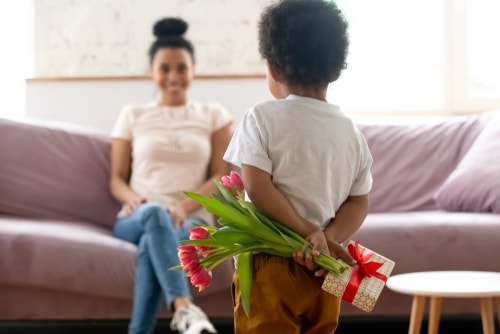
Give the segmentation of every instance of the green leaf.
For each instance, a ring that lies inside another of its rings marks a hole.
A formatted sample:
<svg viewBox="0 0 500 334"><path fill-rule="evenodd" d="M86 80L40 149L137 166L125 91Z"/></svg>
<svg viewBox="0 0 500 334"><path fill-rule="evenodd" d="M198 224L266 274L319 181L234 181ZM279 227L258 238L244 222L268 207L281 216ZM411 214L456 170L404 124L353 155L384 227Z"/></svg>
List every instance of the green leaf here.
<svg viewBox="0 0 500 334"><path fill-rule="evenodd" d="M248 217L243 213L237 210L232 207L227 206L216 199L208 197L195 193L189 192L185 192L186 195L191 198L203 205L209 212L214 214L220 217L223 217L234 223L239 225L243 229L253 229L252 223Z"/></svg>
<svg viewBox="0 0 500 334"><path fill-rule="evenodd" d="M251 288L253 272L253 254L250 252L245 252L238 255L237 266L237 274L240 288L241 300L245 314L249 317L250 315L250 300Z"/></svg>
<svg viewBox="0 0 500 334"><path fill-rule="evenodd" d="M217 193L212 193L211 197L223 203L227 206L229 206L237 210L242 213L245 213L245 209L241 207L241 206L237 200L233 197L228 197L232 200L230 201L229 201L223 196ZM228 194L228 196L233 196L230 194ZM221 187L223 187L222 184Z"/></svg>
<svg viewBox="0 0 500 334"><path fill-rule="evenodd" d="M235 208L241 207L237 199L221 182L216 180L215 182L220 192L226 201L230 204Z"/></svg>
<svg viewBox="0 0 500 334"><path fill-rule="evenodd" d="M259 240L253 237L251 234L245 233L238 229L234 228L230 226L224 226L212 234L212 238L222 246L243 245L254 245L259 243Z"/></svg>
<svg viewBox="0 0 500 334"><path fill-rule="evenodd" d="M251 216L247 213L243 213L232 207L227 206L216 199L208 197L192 192L184 192L187 196L197 201L204 206L206 210L220 217L219 221L222 225L226 224L251 234L263 240L268 240L277 243L282 242L280 236L271 228L259 220Z"/></svg>
<svg viewBox="0 0 500 334"><path fill-rule="evenodd" d="M199 246L206 247L210 247L215 248L219 247L220 243L219 243L213 239L198 239L190 240L192 239L187 239L185 240L181 240L179 243L183 245Z"/></svg>
<svg viewBox="0 0 500 334"><path fill-rule="evenodd" d="M208 225L202 225L200 226L208 230L210 234L215 233L213 232L217 231L218 228L214 226Z"/></svg>
<svg viewBox="0 0 500 334"><path fill-rule="evenodd" d="M183 270L183 268L180 264L179 266L175 266L168 269L170 271L179 271Z"/></svg>

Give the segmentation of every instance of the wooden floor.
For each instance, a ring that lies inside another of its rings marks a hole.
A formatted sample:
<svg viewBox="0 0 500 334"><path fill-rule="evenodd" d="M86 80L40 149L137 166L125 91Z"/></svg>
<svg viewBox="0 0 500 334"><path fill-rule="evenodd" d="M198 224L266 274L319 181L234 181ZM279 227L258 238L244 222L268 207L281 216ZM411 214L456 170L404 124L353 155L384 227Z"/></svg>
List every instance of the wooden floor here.
<svg viewBox="0 0 500 334"><path fill-rule="evenodd" d="M0 321L0 334L7 334L123 334L127 333L127 325L126 321L121 320L119 321L81 321L63 322L59 321L55 322L50 321L46 322L12 322ZM406 318L349 317L341 319L339 328L334 334L353 334L362 333L385 334L407 334L409 322ZM439 334L454 334L458 333L477 334L482 334L481 322L480 317L463 316L460 317L456 316L450 317L442 316ZM213 322L217 329L219 334L234 334L232 319L212 319ZM170 334L175 333L169 330L168 321L163 320L158 323L155 334ZM500 333L499 323L498 319L495 319L495 332ZM422 333L427 333L426 327L427 323L425 319L422 328Z"/></svg>

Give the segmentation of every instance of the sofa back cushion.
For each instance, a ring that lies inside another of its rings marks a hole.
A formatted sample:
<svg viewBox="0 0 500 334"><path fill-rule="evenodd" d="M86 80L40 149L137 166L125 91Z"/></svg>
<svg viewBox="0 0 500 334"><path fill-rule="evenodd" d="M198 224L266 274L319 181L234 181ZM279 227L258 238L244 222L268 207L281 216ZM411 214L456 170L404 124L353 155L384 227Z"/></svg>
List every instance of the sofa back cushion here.
<svg viewBox="0 0 500 334"><path fill-rule="evenodd" d="M110 227L114 224L119 205L112 197L109 190L109 160L111 144L109 137L102 133L79 129L0 119L0 214L47 219L82 221Z"/></svg>
<svg viewBox="0 0 500 334"><path fill-rule="evenodd" d="M486 115L490 117L487 123L457 167L437 190L434 196L438 208L445 210L452 211L489 212L500 213L500 111L494 111Z"/></svg>
<svg viewBox="0 0 500 334"><path fill-rule="evenodd" d="M430 210L437 209L433 197L436 190L455 168L475 139L483 125L483 119L479 116L458 117L432 118L423 120L410 118L402 120L393 118L393 120L368 122L362 120L358 122L358 126L366 138L374 160L372 170L373 180L373 187L370 194L371 212L409 211Z"/></svg>

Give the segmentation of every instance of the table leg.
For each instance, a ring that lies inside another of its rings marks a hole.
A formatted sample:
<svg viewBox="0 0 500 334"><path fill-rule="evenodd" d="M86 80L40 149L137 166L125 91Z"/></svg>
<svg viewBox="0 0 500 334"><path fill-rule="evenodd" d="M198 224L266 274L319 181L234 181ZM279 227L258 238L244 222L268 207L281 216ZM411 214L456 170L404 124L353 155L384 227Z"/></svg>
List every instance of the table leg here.
<svg viewBox="0 0 500 334"><path fill-rule="evenodd" d="M420 334L421 327L425 305L425 301L426 297L425 296L421 296L415 295L413 298L411 314L409 332L407 333L412 334Z"/></svg>
<svg viewBox="0 0 500 334"><path fill-rule="evenodd" d="M428 329L428 334L438 334L440 320L442 305L442 298L440 297L431 297L430 302L429 318Z"/></svg>
<svg viewBox="0 0 500 334"><path fill-rule="evenodd" d="M483 334L494 334L494 322L493 311L492 298L488 297L482 297L484 298L480 298L481 311L481 315L483 330Z"/></svg>
<svg viewBox="0 0 500 334"><path fill-rule="evenodd" d="M497 314L499 325L500 327L500 297L498 297L494 299L496 299L496 302Z"/></svg>

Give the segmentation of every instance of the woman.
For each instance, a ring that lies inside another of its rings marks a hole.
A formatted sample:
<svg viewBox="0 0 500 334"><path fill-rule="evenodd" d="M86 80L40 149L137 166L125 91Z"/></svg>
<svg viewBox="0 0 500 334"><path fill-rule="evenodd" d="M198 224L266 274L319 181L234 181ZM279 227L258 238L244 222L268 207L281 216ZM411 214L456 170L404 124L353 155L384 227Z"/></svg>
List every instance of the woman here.
<svg viewBox="0 0 500 334"><path fill-rule="evenodd" d="M229 166L222 158L231 136L232 115L218 104L202 104L187 99L187 91L194 77L194 52L192 44L182 36L187 30L187 23L180 19L169 18L158 21L152 31L156 37L149 51L151 75L159 90L159 100L145 105L124 107L112 131L111 170L110 188L114 197L123 204L114 228L114 236L138 245L138 256L135 282L134 303L129 333L153 333L162 298L166 301L168 308L174 312L170 327L182 333L216 333L215 329L202 310L191 302L192 297L183 272L167 270L179 264L177 249L180 240L189 237L188 229L195 223L210 223L211 215L202 209L198 203L183 195L183 191L193 191L207 195L217 190L213 179L219 179L228 172Z"/></svg>

